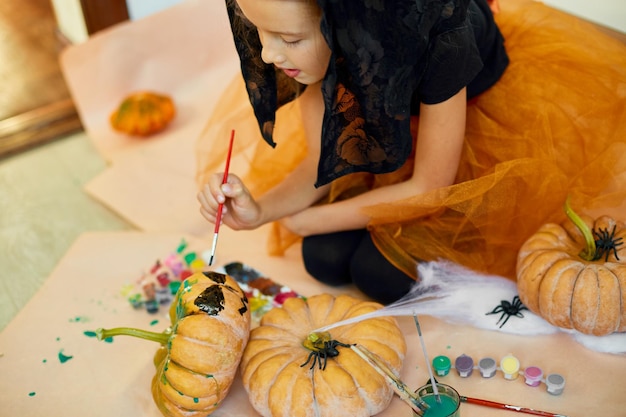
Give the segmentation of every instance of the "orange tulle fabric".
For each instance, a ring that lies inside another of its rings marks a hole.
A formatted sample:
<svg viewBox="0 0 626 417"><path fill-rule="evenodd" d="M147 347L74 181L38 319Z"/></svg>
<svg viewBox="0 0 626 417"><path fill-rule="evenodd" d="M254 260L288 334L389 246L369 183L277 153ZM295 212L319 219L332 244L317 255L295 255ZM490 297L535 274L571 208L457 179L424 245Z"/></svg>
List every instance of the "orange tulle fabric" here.
<svg viewBox="0 0 626 417"><path fill-rule="evenodd" d="M468 105L466 138L462 160L455 185L411 198L370 207L365 210L372 217L368 226L378 247L392 263L413 277L417 275L416 265L419 261L447 259L478 271L514 279L517 253L522 243L544 223L564 221L563 204L569 194L574 210L591 215L608 214L626 221L626 45L603 33L590 23L531 0L502 0L496 19L504 36L511 63L500 81ZM261 194L279 182L307 154L297 100L278 110L275 138L278 145L274 150L263 142L239 75L231 83L198 141L198 183L203 184L209 174L222 170L230 129L237 129L236 151L241 163L240 173L254 194ZM410 160L397 172L385 175L355 174L341 178L333 183L329 203L373 188L399 181L411 174L412 164ZM269 240L269 254L279 255L298 238L275 224Z"/></svg>

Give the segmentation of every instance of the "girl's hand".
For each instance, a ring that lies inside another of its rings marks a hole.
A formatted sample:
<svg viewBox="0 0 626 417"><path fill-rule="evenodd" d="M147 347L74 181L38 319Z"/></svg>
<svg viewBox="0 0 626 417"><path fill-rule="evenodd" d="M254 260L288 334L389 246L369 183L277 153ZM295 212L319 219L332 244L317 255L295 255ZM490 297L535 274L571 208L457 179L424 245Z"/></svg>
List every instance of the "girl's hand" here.
<svg viewBox="0 0 626 417"><path fill-rule="evenodd" d="M222 214L221 222L234 230L252 229L260 225L261 211L260 207L243 183L239 177L233 174L228 175L227 183L222 184L223 177L223 173L219 173L211 176L209 181L198 194L197 198L201 205L200 212L205 219L211 223L215 224L217 212L220 203L224 204Z"/></svg>

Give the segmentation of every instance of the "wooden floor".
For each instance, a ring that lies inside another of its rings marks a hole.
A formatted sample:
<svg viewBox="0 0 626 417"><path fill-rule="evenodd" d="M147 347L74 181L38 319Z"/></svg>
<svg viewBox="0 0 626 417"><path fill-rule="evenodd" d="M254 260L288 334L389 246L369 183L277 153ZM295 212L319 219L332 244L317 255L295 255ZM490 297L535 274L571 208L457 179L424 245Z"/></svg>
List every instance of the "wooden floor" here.
<svg viewBox="0 0 626 417"><path fill-rule="evenodd" d="M0 0L0 96L0 158L51 140L80 129L81 125L59 66L58 57L60 52L65 45L62 38L58 33L53 9L50 0Z"/></svg>

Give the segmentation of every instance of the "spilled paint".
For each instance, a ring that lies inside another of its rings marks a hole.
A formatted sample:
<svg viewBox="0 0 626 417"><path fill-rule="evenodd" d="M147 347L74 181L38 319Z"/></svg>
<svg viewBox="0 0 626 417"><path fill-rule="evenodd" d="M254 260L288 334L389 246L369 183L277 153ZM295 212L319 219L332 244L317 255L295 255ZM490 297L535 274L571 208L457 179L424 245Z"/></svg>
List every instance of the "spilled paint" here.
<svg viewBox="0 0 626 417"><path fill-rule="evenodd" d="M82 323L91 321L91 319L87 317L83 316L77 316L69 319L69 322L78 323Z"/></svg>
<svg viewBox="0 0 626 417"><path fill-rule="evenodd" d="M84 331L83 334L88 337L92 338L96 338L97 336L96 332L94 331ZM108 337L103 340L107 343L113 343L114 339L113 337Z"/></svg>
<svg viewBox="0 0 626 417"><path fill-rule="evenodd" d="M73 358L73 356L66 355L63 353L63 349L61 349L58 354L58 357L61 364L65 363Z"/></svg>
<svg viewBox="0 0 626 417"><path fill-rule="evenodd" d="M36 392L30 392L29 391L28 396L33 397L36 395Z"/></svg>

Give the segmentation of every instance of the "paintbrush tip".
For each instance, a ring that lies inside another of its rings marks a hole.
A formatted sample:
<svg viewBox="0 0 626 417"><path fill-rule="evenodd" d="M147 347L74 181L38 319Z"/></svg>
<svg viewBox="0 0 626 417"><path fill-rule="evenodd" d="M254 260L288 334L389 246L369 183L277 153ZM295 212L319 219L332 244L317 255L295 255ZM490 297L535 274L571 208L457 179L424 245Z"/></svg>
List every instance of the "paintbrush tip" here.
<svg viewBox="0 0 626 417"><path fill-rule="evenodd" d="M212 254L209 261L209 265L210 267L213 263L214 256Z"/></svg>

